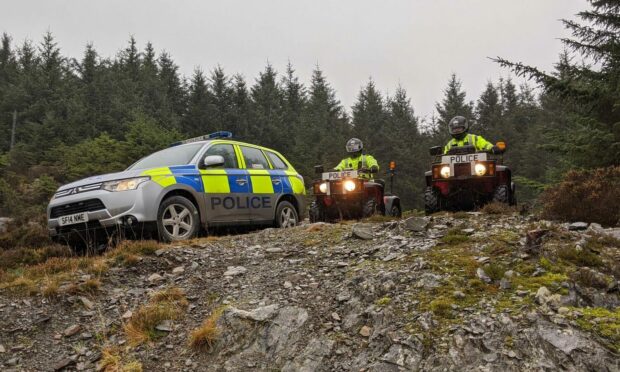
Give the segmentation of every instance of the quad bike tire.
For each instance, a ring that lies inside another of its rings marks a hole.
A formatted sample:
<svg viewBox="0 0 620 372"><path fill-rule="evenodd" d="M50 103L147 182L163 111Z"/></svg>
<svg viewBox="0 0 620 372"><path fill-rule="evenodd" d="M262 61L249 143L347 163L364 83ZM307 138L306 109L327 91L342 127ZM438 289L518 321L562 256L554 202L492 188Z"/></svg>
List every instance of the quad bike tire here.
<svg viewBox="0 0 620 372"><path fill-rule="evenodd" d="M430 187L427 187L425 191L424 197L425 205L425 210L426 216L436 212L440 211L440 196L437 191Z"/></svg>
<svg viewBox="0 0 620 372"><path fill-rule="evenodd" d="M369 198L366 202L363 207L363 217L366 218L371 216L377 213L378 212L377 203L375 199L373 198Z"/></svg>
<svg viewBox="0 0 620 372"><path fill-rule="evenodd" d="M309 209L309 219L311 223L320 222L325 222L325 216L319 205L316 201L313 201L310 206Z"/></svg>
<svg viewBox="0 0 620 372"><path fill-rule="evenodd" d="M396 205L396 204L392 206L392 207L389 215L393 217L402 217L402 211L400 205Z"/></svg>
<svg viewBox="0 0 620 372"><path fill-rule="evenodd" d="M511 200L510 191L509 187L506 185L499 185L495 190L493 196L493 202L497 202L507 204L511 204Z"/></svg>

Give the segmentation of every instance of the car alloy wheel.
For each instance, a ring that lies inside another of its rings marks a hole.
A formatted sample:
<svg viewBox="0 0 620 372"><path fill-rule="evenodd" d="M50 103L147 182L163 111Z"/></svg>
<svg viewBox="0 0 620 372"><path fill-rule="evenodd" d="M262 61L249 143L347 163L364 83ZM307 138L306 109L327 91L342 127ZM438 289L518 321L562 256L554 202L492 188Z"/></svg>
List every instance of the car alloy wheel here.
<svg viewBox="0 0 620 372"><path fill-rule="evenodd" d="M281 210L279 218L279 223L280 227L285 228L293 227L297 225L297 218L296 213L292 208L288 206L284 206Z"/></svg>
<svg viewBox="0 0 620 372"><path fill-rule="evenodd" d="M174 239L184 239L190 236L193 230L193 218L192 213L186 206L179 204L171 204L165 210L162 217L162 224L167 233Z"/></svg>

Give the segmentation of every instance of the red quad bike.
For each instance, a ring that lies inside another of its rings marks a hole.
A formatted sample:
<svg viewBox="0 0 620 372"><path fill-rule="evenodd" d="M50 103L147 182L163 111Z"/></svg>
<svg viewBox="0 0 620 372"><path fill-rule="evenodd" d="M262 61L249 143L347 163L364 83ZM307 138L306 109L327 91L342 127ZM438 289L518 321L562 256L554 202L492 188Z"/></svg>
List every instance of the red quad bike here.
<svg viewBox="0 0 620 372"><path fill-rule="evenodd" d="M313 187L314 200L311 204L309 214L310 222L325 222L346 219L359 219L369 217L375 214L400 217L402 213L400 198L390 193L384 193L385 185L384 180L370 180L360 176L371 173L364 169L327 172L323 172L323 166L316 166L314 172L322 178L314 180ZM395 164L391 161L389 173L391 186L395 172Z"/></svg>
<svg viewBox="0 0 620 372"><path fill-rule="evenodd" d="M469 145L451 149L449 153L444 155L442 147L432 147L429 154L433 156L432 170L426 172L425 211L427 215L444 210L470 210L492 201L504 203L510 205L516 205L515 186L512 180L510 169L504 165L502 155L507 147L504 142L498 142L490 151L476 152L474 146Z"/></svg>

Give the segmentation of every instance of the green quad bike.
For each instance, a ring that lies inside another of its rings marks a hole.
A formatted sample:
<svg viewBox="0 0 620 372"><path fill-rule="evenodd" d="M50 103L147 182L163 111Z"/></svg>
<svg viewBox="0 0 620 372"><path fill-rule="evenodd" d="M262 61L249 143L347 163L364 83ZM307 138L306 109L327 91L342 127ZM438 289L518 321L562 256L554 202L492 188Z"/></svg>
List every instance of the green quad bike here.
<svg viewBox="0 0 620 372"><path fill-rule="evenodd" d="M478 151L471 145L454 148L444 155L442 148L437 146L430 149L430 154L433 158L431 170L425 173L426 187L424 197L426 215L445 210L471 210L490 202L498 202L516 206L515 184L512 180L511 170L503 164L503 154L507 146L502 142L498 142L490 151Z"/></svg>

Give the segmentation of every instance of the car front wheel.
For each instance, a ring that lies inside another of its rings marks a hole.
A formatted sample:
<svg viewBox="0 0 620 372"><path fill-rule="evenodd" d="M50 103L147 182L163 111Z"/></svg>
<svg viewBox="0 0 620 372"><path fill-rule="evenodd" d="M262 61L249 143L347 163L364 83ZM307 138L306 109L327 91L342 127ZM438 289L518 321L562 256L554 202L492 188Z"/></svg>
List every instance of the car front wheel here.
<svg viewBox="0 0 620 372"><path fill-rule="evenodd" d="M196 207L191 201L184 197L180 196L174 196L164 200L160 206L157 221L160 238L167 242L186 240L195 236L198 232L200 224L200 220L198 211Z"/></svg>

